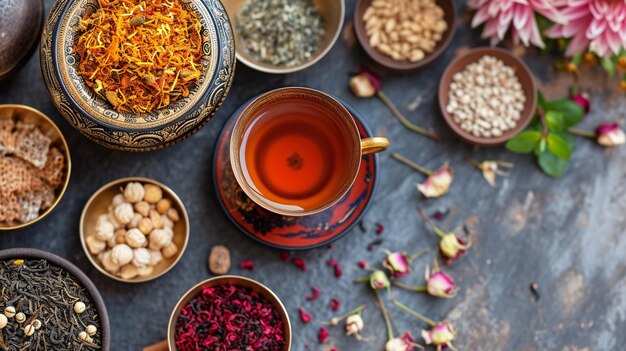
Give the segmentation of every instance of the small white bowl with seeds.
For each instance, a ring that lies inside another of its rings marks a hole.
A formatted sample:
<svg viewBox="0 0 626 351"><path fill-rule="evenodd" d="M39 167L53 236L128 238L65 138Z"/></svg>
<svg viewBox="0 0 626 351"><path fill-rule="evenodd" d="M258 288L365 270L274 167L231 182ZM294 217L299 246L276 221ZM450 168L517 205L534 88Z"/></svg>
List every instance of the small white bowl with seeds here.
<svg viewBox="0 0 626 351"><path fill-rule="evenodd" d="M189 222L187 212L180 198L168 187L152 179L135 177L121 179L108 183L97 191L86 204L81 217L80 226L81 243L88 258L100 272L113 279L124 282L139 283L155 279L166 273L179 261L187 246L189 235Z"/></svg>
<svg viewBox="0 0 626 351"><path fill-rule="evenodd" d="M536 88L534 80L528 68L521 60L505 50L497 48L478 48L458 57L448 66L441 80L439 90L439 103L444 118L452 130L465 141L480 146L494 146L501 145L527 127L535 113L536 105Z"/></svg>

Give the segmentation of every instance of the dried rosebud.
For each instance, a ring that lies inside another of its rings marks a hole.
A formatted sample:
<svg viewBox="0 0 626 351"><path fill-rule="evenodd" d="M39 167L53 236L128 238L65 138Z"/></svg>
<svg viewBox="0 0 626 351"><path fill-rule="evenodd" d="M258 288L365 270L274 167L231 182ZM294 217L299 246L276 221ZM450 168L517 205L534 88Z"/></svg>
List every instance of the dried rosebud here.
<svg viewBox="0 0 626 351"><path fill-rule="evenodd" d="M400 252L389 252L386 258L383 262L383 267L389 271L392 277L396 278L400 278L404 277L410 273L411 269L411 259L406 253Z"/></svg>
<svg viewBox="0 0 626 351"><path fill-rule="evenodd" d="M512 168L514 164L500 161L484 161L479 163L472 160L472 163L482 172L483 176L490 186L495 187L496 185L496 175L504 176L508 176L508 173L500 169L500 167Z"/></svg>
<svg viewBox="0 0 626 351"><path fill-rule="evenodd" d="M440 322L435 325L432 329L428 330L422 330L422 337L427 345L431 344L437 347L437 350L440 350L446 347L453 349L452 342L455 337L455 332L452 325L446 322Z"/></svg>
<svg viewBox="0 0 626 351"><path fill-rule="evenodd" d="M471 245L471 243L466 244L464 240L453 233L449 233L442 236L439 244L439 248L440 252L444 259L444 264L450 264L462 256Z"/></svg>
<svg viewBox="0 0 626 351"><path fill-rule="evenodd" d="M626 136L624 132L618 123L608 123L600 125L596 130L597 141L600 145L609 147L613 146L617 146L626 143Z"/></svg>
<svg viewBox="0 0 626 351"><path fill-rule="evenodd" d="M456 295L458 289L456 284L452 277L451 277L442 271L440 271L436 265L433 270L429 272L428 266L426 270L427 292L431 295L436 297L447 298L451 298Z"/></svg>
<svg viewBox="0 0 626 351"><path fill-rule="evenodd" d="M318 339L319 343L323 343L327 341L329 334L325 327L320 327L318 334Z"/></svg>
<svg viewBox="0 0 626 351"><path fill-rule="evenodd" d="M447 163L435 171L430 174L424 183L417 185L417 189L427 198L436 198L445 195L448 191L451 184L453 180L453 170Z"/></svg>
<svg viewBox="0 0 626 351"><path fill-rule="evenodd" d="M363 71L351 78L349 84L352 91L357 97L368 98L374 96L381 88L381 81L379 77L373 73L364 69Z"/></svg>
<svg viewBox="0 0 626 351"><path fill-rule="evenodd" d="M347 317L345 324L346 335L350 336L354 335L358 340L362 339L360 334L364 327L364 322L360 313L356 313L358 314L353 314Z"/></svg>
<svg viewBox="0 0 626 351"><path fill-rule="evenodd" d="M572 96L570 99L574 102L582 107L586 115L590 110L590 102L588 94L584 93L583 93Z"/></svg>
<svg viewBox="0 0 626 351"><path fill-rule="evenodd" d="M415 343L414 339L412 335L408 330L402 336L392 339L387 342L385 347L385 351L413 351L414 349Z"/></svg>
<svg viewBox="0 0 626 351"><path fill-rule="evenodd" d="M385 289L390 289L391 284L389 279L385 273L386 272L384 272L380 270L375 270L370 276L370 284L372 288L376 290Z"/></svg>

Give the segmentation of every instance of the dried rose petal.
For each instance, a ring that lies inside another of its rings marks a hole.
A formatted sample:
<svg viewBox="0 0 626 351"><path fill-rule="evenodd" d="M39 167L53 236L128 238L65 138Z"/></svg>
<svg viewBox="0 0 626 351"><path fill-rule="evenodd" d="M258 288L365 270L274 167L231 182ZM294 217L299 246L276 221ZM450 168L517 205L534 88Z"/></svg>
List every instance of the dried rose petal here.
<svg viewBox="0 0 626 351"><path fill-rule="evenodd" d="M294 265L304 272L308 271L307 270L307 266L306 263L303 259L299 258L294 258L292 262L293 262Z"/></svg>
<svg viewBox="0 0 626 351"><path fill-rule="evenodd" d="M337 278L338 278L342 276L343 272L340 266L338 264L334 266L334 273Z"/></svg>
<svg viewBox="0 0 626 351"><path fill-rule="evenodd" d="M336 259L328 259L330 260L326 260L328 261L326 262L328 266L334 266L338 264L338 260Z"/></svg>
<svg viewBox="0 0 626 351"><path fill-rule="evenodd" d="M281 252L279 255L280 259L284 262L289 262L291 259L291 257L289 253L287 252Z"/></svg>
<svg viewBox="0 0 626 351"><path fill-rule="evenodd" d="M241 269L252 270L254 269L254 262L251 260L245 260L240 263L240 267Z"/></svg>
<svg viewBox="0 0 626 351"><path fill-rule="evenodd" d="M333 298L330 300L331 304L331 310L336 312L337 311L340 309L341 305L341 304L340 300L336 299L337 298Z"/></svg>
<svg viewBox="0 0 626 351"><path fill-rule="evenodd" d="M319 343L323 343L326 342L329 336L329 334L325 327L320 327L318 335L318 339Z"/></svg>
<svg viewBox="0 0 626 351"><path fill-rule="evenodd" d="M311 287L311 290L312 294L305 297L307 301L308 300L311 301L317 299L320 295L320 290L314 287Z"/></svg>
<svg viewBox="0 0 626 351"><path fill-rule="evenodd" d="M367 262L365 261L359 261L358 264L359 267L363 269L365 269L367 266Z"/></svg>
<svg viewBox="0 0 626 351"><path fill-rule="evenodd" d="M376 223L376 234L379 235L383 234L383 233L385 229L384 225L380 223Z"/></svg>
<svg viewBox="0 0 626 351"><path fill-rule="evenodd" d="M311 321L312 317L309 313L305 312L302 308L298 308L298 310L300 317L303 323L308 323Z"/></svg>

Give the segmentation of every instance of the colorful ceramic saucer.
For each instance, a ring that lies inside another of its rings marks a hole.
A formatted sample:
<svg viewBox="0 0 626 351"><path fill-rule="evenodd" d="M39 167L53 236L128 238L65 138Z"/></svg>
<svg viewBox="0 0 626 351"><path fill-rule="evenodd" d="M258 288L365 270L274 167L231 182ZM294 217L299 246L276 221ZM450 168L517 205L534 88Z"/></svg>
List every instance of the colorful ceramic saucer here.
<svg viewBox="0 0 626 351"><path fill-rule="evenodd" d="M229 147L232 129L238 116L248 103L247 101L227 120L217 139L214 157L214 183L219 201L227 216L243 233L257 241L268 246L285 250L302 250L311 249L326 245L344 236L360 221L366 212L377 189L378 177L378 155L369 155L363 157L360 170L354 185L350 191L334 206L325 211L311 216L293 217L275 214L257 205L247 197L236 181L230 164ZM342 102L352 114L359 129L361 137L368 137L373 135L356 110Z"/></svg>

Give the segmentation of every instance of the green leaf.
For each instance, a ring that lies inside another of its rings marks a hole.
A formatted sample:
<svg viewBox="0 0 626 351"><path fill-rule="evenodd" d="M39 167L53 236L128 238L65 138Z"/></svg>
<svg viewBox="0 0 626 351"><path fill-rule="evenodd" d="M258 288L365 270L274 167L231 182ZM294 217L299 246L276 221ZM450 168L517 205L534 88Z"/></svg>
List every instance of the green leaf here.
<svg viewBox="0 0 626 351"><path fill-rule="evenodd" d="M616 72L616 65L610 58L606 57L605 57L601 59L601 64L604 69L607 73L610 79L614 79Z"/></svg>
<svg viewBox="0 0 626 351"><path fill-rule="evenodd" d="M569 144L562 138L558 134L550 133L547 138L547 147L550 152L556 156L560 158L568 160L571 156L571 150Z"/></svg>
<svg viewBox="0 0 626 351"><path fill-rule="evenodd" d="M582 62L583 54L582 52L577 54L572 57L572 63L574 63L577 67Z"/></svg>
<svg viewBox="0 0 626 351"><path fill-rule="evenodd" d="M557 157L549 152L544 152L538 156L538 163L543 172L552 177L560 177L564 172L569 162L570 161Z"/></svg>
<svg viewBox="0 0 626 351"><path fill-rule="evenodd" d="M516 153L520 153L524 154L532 152L535 147L541 138L541 133L537 131L532 131L526 130L511 139L507 142L506 147L509 150Z"/></svg>
<svg viewBox="0 0 626 351"><path fill-rule="evenodd" d="M575 149L575 144L576 138L571 134L567 132L561 132L557 133L554 134L556 134L565 140L572 151Z"/></svg>
<svg viewBox="0 0 626 351"><path fill-rule="evenodd" d="M545 115L546 122L549 130L555 132L560 132L564 130L565 123L562 115L560 112L552 111L548 111Z"/></svg>
<svg viewBox="0 0 626 351"><path fill-rule="evenodd" d="M542 153L545 152L546 148L546 142L545 138L541 138L541 140L537 144L534 149L534 152L537 156Z"/></svg>
<svg viewBox="0 0 626 351"><path fill-rule="evenodd" d="M546 102L545 110L549 112L550 111L561 113L563 120L565 127L571 127L579 123L584 117L584 110L581 106L574 102L568 99L560 99Z"/></svg>

